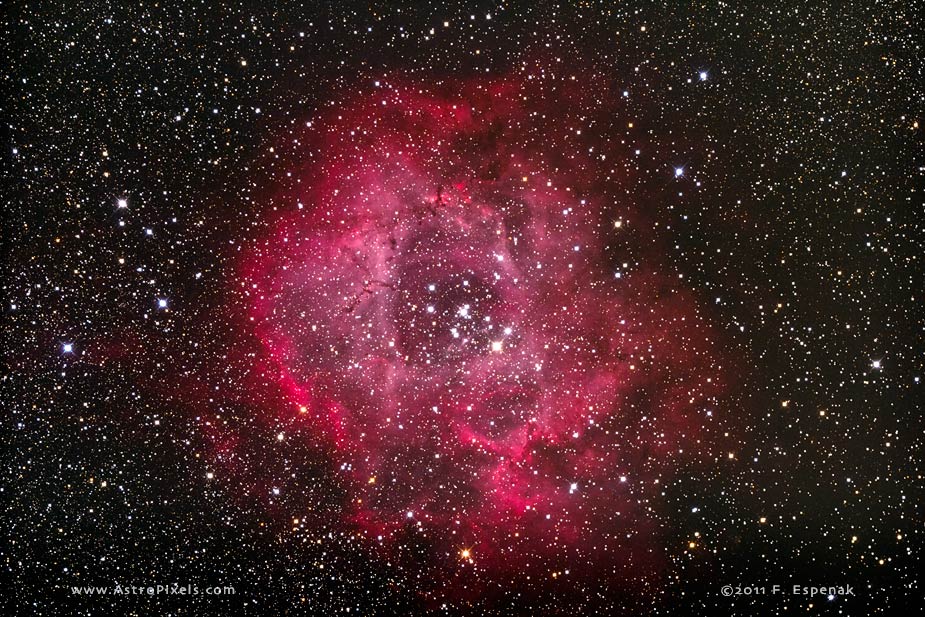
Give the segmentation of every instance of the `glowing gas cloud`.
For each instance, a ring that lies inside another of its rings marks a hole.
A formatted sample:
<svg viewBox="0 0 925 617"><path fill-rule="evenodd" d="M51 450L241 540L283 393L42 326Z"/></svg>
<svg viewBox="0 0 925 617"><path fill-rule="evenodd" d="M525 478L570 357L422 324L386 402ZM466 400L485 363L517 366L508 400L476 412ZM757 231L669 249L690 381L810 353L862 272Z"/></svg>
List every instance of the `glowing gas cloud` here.
<svg viewBox="0 0 925 617"><path fill-rule="evenodd" d="M286 399L280 414L308 427L312 439L329 444L350 491L342 521L387 550L409 536L426 534L433 563L462 561L497 570L598 570L606 576L657 568L658 498L662 483L702 449L713 406L725 382L719 346L694 297L667 265L655 234L649 204L639 203L629 189L634 181L621 161L636 155L640 141L625 137L627 122L603 80L579 79L547 85L541 80L503 78L419 87L390 82L315 120L300 139L307 151L288 213L241 260L241 276L252 300L248 315Z"/></svg>

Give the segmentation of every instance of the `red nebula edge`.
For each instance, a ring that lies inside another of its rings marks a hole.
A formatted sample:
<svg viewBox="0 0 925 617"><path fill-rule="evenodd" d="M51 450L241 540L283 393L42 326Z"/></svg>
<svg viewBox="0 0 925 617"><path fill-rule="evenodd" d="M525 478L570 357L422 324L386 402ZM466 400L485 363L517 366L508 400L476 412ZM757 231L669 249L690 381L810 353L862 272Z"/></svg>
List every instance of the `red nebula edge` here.
<svg viewBox="0 0 925 617"><path fill-rule="evenodd" d="M638 578L661 569L667 551L659 546L660 494L680 468L715 456L706 444L710 415L727 383L723 348L694 295L668 266L652 225L653 207L631 200L634 149L646 146L626 135L627 118L604 79L544 80L517 76L415 86L397 80L355 95L312 121L297 140L307 153L270 233L251 245L240 260L235 285L247 291L248 325L261 343L260 363L282 392L278 406L262 412L299 429L298 438L328 447L334 459L327 462L347 491L338 523L389 557L417 536L426 536L425 561L433 578L463 567L496 573L563 577L582 573L616 580Z"/></svg>

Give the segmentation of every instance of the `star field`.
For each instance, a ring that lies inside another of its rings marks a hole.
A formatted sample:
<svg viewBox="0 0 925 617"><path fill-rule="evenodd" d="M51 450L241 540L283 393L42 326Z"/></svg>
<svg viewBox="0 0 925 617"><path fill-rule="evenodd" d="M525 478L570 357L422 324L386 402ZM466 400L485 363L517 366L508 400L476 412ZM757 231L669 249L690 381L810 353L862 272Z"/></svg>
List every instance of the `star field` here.
<svg viewBox="0 0 925 617"><path fill-rule="evenodd" d="M922 43L912 6L899 3L786 5L549 3L87 4L15 4L3 13L4 313L0 490L2 601L11 614L487 614L790 614L891 615L921 604L923 315L922 306ZM150 585L196 586L196 593L146 593ZM143 588L141 593L113 596L115 586Z"/></svg>

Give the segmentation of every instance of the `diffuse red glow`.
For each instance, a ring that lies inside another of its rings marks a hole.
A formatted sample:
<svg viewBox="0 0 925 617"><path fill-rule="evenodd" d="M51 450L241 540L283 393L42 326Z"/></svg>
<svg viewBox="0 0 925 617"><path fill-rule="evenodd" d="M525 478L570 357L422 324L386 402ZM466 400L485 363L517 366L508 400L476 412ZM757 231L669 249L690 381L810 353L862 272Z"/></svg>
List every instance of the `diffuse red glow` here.
<svg viewBox="0 0 925 617"><path fill-rule="evenodd" d="M538 564L566 557L574 568L607 566L606 571L631 570L659 560L651 545L657 528L652 500L664 478L697 447L707 415L724 381L713 334L699 314L694 297L666 273L654 236L633 222L645 218L638 205L627 202L620 160L628 146L601 137L620 123L605 85L591 83L566 88L511 79L464 82L454 91L394 86L378 89L319 122L308 140L320 155L298 171L304 191L292 197L306 206L282 218L271 235L247 255L241 273L253 300L250 317L287 399L282 415L308 427L313 439L333 444L339 468L352 488L342 519L386 545L417 527L431 536L435 555L456 554L463 545L469 558L498 569L525 567L514 555L533 555Z"/></svg>

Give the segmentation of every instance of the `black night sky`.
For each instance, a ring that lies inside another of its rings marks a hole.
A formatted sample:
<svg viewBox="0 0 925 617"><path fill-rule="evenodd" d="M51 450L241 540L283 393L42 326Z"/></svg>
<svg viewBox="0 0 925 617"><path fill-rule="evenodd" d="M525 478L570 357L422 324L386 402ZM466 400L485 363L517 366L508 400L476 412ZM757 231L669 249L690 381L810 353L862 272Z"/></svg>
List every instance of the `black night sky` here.
<svg viewBox="0 0 925 617"><path fill-rule="evenodd" d="M921 605L923 388L923 59L920 10L907 3L615 3L81 2L6 3L2 10L3 213L3 417L0 432L0 576L7 613L27 615L422 615L876 615L904 614Z"/></svg>

